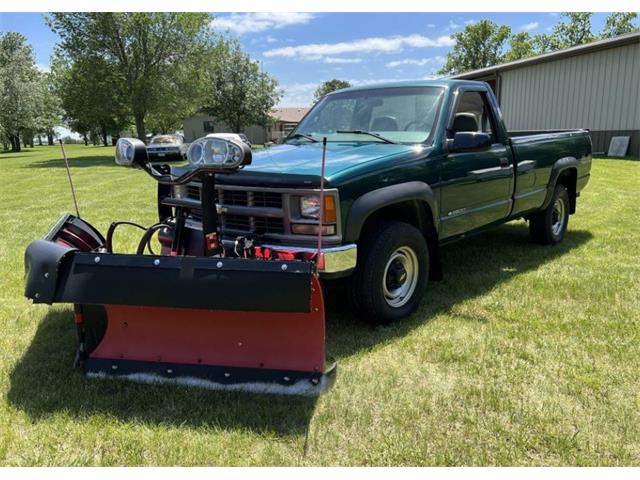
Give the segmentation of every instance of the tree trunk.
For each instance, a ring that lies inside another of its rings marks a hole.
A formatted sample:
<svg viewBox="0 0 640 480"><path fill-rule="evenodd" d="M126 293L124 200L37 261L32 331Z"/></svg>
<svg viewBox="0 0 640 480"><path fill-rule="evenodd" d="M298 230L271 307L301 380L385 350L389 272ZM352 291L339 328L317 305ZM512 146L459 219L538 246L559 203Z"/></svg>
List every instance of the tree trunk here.
<svg viewBox="0 0 640 480"><path fill-rule="evenodd" d="M83 134L84 145L87 146L88 146L88 139L86 134Z"/></svg>
<svg viewBox="0 0 640 480"><path fill-rule="evenodd" d="M144 121L144 114L142 113L135 113L135 119L137 134L139 139L145 143L146 143L146 133Z"/></svg>
<svg viewBox="0 0 640 480"><path fill-rule="evenodd" d="M107 130L106 129L104 126L101 127L102 133L103 146L108 146Z"/></svg>
<svg viewBox="0 0 640 480"><path fill-rule="evenodd" d="M47 141L49 146L53 146L54 144L53 134L48 133L47 136Z"/></svg>
<svg viewBox="0 0 640 480"><path fill-rule="evenodd" d="M42 137L39 133L38 138L38 142L39 146L42 146L43 145L42 141Z"/></svg>
<svg viewBox="0 0 640 480"><path fill-rule="evenodd" d="M14 134L11 136L12 150L12 151L16 152L20 152L21 150L21 146L20 139L18 134Z"/></svg>

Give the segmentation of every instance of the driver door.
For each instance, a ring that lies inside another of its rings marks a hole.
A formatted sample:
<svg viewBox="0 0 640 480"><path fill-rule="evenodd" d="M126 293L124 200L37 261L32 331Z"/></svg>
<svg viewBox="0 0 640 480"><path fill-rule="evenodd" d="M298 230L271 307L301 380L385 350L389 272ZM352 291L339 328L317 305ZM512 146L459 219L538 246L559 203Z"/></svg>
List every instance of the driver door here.
<svg viewBox="0 0 640 480"><path fill-rule="evenodd" d="M442 161L441 180L440 222L442 238L459 235L503 219L510 213L513 176L512 156L510 148L499 141L496 121L484 91L464 90L459 93L455 113L447 130L447 138L452 139L457 131L481 132L490 133L493 144L482 149L471 151L449 152Z"/></svg>

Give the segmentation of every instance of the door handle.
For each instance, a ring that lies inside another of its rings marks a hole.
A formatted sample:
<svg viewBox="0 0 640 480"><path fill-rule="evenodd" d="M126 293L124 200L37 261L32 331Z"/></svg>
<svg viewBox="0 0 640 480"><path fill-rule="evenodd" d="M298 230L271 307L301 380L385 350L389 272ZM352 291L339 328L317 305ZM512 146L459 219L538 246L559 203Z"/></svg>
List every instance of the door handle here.
<svg viewBox="0 0 640 480"><path fill-rule="evenodd" d="M508 158L504 157L501 157L500 160L500 165L502 168L510 166L510 164Z"/></svg>

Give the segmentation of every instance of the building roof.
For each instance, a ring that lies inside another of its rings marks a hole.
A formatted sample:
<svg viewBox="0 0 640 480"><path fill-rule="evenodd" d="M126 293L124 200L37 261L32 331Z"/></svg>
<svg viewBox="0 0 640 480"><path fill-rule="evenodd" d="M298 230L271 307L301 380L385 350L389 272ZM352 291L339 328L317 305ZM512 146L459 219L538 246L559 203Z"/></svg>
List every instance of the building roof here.
<svg viewBox="0 0 640 480"><path fill-rule="evenodd" d="M640 42L640 32L634 32L607 39L601 40L540 55L480 69L452 76L451 78L458 79L473 79L491 76L501 71L516 69L526 66L552 61L602 50Z"/></svg>
<svg viewBox="0 0 640 480"><path fill-rule="evenodd" d="M276 108L271 111L271 116L278 121L289 123L298 123L310 109L309 107L290 107L288 108Z"/></svg>

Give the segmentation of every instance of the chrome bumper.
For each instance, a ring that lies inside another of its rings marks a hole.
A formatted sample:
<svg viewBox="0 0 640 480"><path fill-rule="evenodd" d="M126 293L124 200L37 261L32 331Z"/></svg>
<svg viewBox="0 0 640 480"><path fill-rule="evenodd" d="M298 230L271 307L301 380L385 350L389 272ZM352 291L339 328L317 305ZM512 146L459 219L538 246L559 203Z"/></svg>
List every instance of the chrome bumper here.
<svg viewBox="0 0 640 480"><path fill-rule="evenodd" d="M357 244L347 244L334 247L326 247L321 249L321 254L322 260L319 264L318 270L321 277L338 277L345 276L351 273L356 266L357 258ZM291 246L279 244L261 244L259 246L268 248L274 251L284 251L298 253L310 253L315 254L318 249L311 247L305 247ZM231 246L234 243L227 240L223 240L223 244Z"/></svg>

